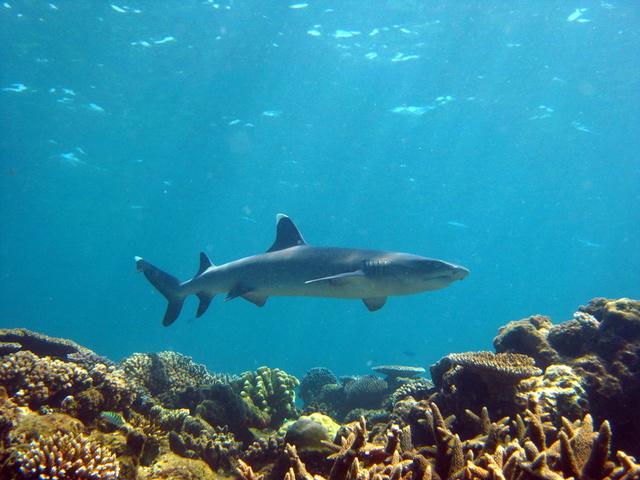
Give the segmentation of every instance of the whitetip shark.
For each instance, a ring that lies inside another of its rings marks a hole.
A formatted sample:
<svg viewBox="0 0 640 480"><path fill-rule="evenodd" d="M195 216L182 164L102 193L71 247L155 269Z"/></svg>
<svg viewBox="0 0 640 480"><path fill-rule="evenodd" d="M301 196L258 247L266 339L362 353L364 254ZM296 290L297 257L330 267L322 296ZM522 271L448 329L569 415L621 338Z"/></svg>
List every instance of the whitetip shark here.
<svg viewBox="0 0 640 480"><path fill-rule="evenodd" d="M200 255L200 265L195 277L183 282L159 269L140 257L135 257L137 270L143 272L146 277L169 301L162 325L168 326L178 318L186 297L194 293L200 301L195 317L203 316L215 294L227 292L225 300L241 297L260 307L264 306L269 296L305 296L356 299L362 299L369 311L376 311L383 307L388 296L406 295L444 288L453 282L464 278L470 273L466 268L443 261L406 253L333 247L315 247L307 244L291 219L282 213L276 216L276 238L272 246L264 253L240 259L218 266L214 265L203 251Z"/></svg>

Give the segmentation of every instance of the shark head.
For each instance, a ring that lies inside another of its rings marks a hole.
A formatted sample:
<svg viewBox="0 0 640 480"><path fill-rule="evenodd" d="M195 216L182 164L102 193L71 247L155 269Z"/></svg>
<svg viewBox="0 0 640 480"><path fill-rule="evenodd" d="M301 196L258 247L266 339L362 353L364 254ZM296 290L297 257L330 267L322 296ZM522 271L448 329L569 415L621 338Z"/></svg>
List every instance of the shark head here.
<svg viewBox="0 0 640 480"><path fill-rule="evenodd" d="M403 289L408 293L441 289L458 280L462 280L469 274L469 270L461 266L439 260L403 253L391 253L368 261L364 270L369 277L378 279L383 282L393 282L396 286L403 285Z"/></svg>

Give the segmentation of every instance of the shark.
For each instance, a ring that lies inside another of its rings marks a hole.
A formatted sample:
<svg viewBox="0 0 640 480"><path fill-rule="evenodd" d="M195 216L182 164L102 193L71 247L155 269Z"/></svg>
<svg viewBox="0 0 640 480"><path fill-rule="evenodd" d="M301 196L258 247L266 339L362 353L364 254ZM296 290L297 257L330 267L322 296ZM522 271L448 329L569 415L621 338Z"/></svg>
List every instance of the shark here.
<svg viewBox="0 0 640 480"><path fill-rule="evenodd" d="M276 218L276 239L266 252L232 261L221 265L214 265L205 252L200 253L200 261L198 271L194 277L183 282L153 265L141 257L135 256L136 267L167 300L168 304L162 323L167 326L173 323L179 316L186 298L195 294L199 300L196 317L203 315L216 295L226 293L225 301L240 297L260 307L264 306L269 296L298 296L361 299L369 311L377 311L385 305L387 297L413 294L445 288L454 282L465 278L470 273L467 268L444 261L407 253L352 248L318 247L307 244L295 224L287 215L278 214Z"/></svg>

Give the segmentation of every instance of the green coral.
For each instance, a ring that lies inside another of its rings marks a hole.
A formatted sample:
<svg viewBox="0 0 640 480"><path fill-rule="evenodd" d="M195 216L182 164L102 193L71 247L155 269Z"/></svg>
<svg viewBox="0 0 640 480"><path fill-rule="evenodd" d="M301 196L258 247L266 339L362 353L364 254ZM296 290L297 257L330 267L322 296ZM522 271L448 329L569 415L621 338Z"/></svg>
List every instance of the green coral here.
<svg viewBox="0 0 640 480"><path fill-rule="evenodd" d="M256 408L270 419L268 423L274 427L280 425L285 419L296 417L297 413L295 405L295 389L300 383L298 379L277 368L271 368L264 366L259 368L254 372L244 372L241 376L242 385L240 395L249 406Z"/></svg>

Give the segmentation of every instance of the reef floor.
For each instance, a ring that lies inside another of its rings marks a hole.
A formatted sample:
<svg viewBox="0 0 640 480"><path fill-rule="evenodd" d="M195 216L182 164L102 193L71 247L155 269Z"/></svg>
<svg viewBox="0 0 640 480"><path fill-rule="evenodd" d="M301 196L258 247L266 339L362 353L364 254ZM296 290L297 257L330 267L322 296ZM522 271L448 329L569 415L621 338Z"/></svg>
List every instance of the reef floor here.
<svg viewBox="0 0 640 480"><path fill-rule="evenodd" d="M473 479L518 480L603 479L640 480L640 414L635 410L640 403L640 301L597 298L578 309L571 319L555 324L547 316L537 315L508 323L497 332L492 351L451 353L427 369L418 366L380 365L373 368L372 375L337 377L327 368L312 368L301 380L277 368L263 367L239 375L215 374L178 352L136 353L117 364L72 341L21 329L0 329L0 479L110 479L135 480L236 478L243 480L417 480Z"/></svg>

